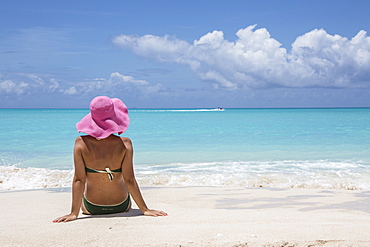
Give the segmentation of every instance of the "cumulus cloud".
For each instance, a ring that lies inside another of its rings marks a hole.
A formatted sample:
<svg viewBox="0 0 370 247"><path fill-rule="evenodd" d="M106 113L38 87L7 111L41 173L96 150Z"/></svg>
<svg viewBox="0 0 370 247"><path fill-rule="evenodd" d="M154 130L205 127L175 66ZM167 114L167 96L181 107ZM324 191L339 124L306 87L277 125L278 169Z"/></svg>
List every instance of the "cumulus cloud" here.
<svg viewBox="0 0 370 247"><path fill-rule="evenodd" d="M0 94L13 94L20 95L38 93L36 94L43 93L49 93L53 92L59 88L59 84L56 79L49 78L45 75L39 75L27 73L17 73L13 74L0 75L3 79L0 82Z"/></svg>
<svg viewBox="0 0 370 247"><path fill-rule="evenodd" d="M74 95L78 93L78 89L77 91L76 87L72 86L72 87L67 88L69 89L63 90L62 90L64 94L70 95Z"/></svg>
<svg viewBox="0 0 370 247"><path fill-rule="evenodd" d="M295 88L314 87L335 88L356 87L368 87L370 79L370 39L365 31L361 31L351 39L337 35L331 35L322 29L316 29L297 38L288 52L278 41L272 38L269 32L264 28L256 29L256 24L238 31L236 41L232 42L225 39L222 31L213 31L199 38L191 44L187 42L167 35L162 37L147 35L142 36L120 35L113 38L112 42L119 47L128 48L138 55L164 62L172 62L188 65L201 79L212 82L215 88L237 89L246 88L287 87Z"/></svg>
<svg viewBox="0 0 370 247"><path fill-rule="evenodd" d="M114 83L112 84L125 83L131 83L135 85L148 85L149 83L144 80L139 80L135 79L131 76L126 76L119 74L121 73L116 72L114 73L112 73L110 77L110 82Z"/></svg>
<svg viewBox="0 0 370 247"><path fill-rule="evenodd" d="M23 82L16 83L11 80L5 80L1 82L0 83L0 93L11 94L15 94L19 95L24 93L27 89L29 85L27 83Z"/></svg>

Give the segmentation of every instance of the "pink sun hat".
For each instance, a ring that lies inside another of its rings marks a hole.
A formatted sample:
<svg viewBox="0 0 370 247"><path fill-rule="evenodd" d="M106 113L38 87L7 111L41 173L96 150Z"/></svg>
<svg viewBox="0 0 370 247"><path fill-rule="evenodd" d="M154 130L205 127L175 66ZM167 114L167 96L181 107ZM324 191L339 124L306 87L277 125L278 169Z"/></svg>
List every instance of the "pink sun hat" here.
<svg viewBox="0 0 370 247"><path fill-rule="evenodd" d="M106 96L98 96L93 99L90 104L90 113L88 114L79 122L76 125L78 132L82 132L99 139L103 139L108 137L110 135L116 133L121 134L126 131L129 125L130 119L129 121L128 110L126 106L120 99L116 98L110 98Z"/></svg>

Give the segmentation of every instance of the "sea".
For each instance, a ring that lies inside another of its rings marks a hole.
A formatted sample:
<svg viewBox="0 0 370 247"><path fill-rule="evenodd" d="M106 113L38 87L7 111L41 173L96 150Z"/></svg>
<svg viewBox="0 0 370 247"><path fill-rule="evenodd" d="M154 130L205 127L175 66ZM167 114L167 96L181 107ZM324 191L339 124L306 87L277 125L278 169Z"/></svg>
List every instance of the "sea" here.
<svg viewBox="0 0 370 247"><path fill-rule="evenodd" d="M131 122L128 130L121 135L131 138L134 146L134 167L137 180L140 186L219 186L240 187L297 188L352 190L370 190L370 108L294 108L292 109L130 109L129 114ZM83 134L76 131L75 124L88 113L89 109L0 109L0 191L71 187L73 172L73 147L75 138Z"/></svg>

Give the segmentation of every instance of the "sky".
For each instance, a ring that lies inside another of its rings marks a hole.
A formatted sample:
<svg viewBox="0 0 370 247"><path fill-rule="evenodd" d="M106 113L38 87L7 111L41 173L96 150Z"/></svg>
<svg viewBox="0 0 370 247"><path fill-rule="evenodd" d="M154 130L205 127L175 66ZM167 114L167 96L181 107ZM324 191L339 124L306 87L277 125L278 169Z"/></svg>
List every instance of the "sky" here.
<svg viewBox="0 0 370 247"><path fill-rule="evenodd" d="M156 0L117 1L45 0L0 0L0 108L88 108L91 100L98 95L120 98L130 108L278 108L315 107L370 107L370 38L367 33L370 29L370 1L366 0L216 0Z"/></svg>

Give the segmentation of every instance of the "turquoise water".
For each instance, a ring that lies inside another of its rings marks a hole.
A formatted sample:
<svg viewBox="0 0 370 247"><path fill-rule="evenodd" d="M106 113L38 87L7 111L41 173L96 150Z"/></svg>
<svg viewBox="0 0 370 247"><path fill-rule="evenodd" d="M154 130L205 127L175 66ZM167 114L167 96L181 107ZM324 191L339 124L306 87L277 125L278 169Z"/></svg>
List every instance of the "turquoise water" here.
<svg viewBox="0 0 370 247"><path fill-rule="evenodd" d="M370 189L370 108L337 108L335 109L228 109L221 111L209 109L133 109L129 111L131 122L129 129L123 135L131 138L134 144L136 174L141 185L191 185L230 186L297 187L351 189ZM79 135L75 128L75 123L88 113L88 109L0 109L0 169L2 169L0 177L0 189L17 189L47 187L69 186L73 168L72 153L74 139Z"/></svg>

